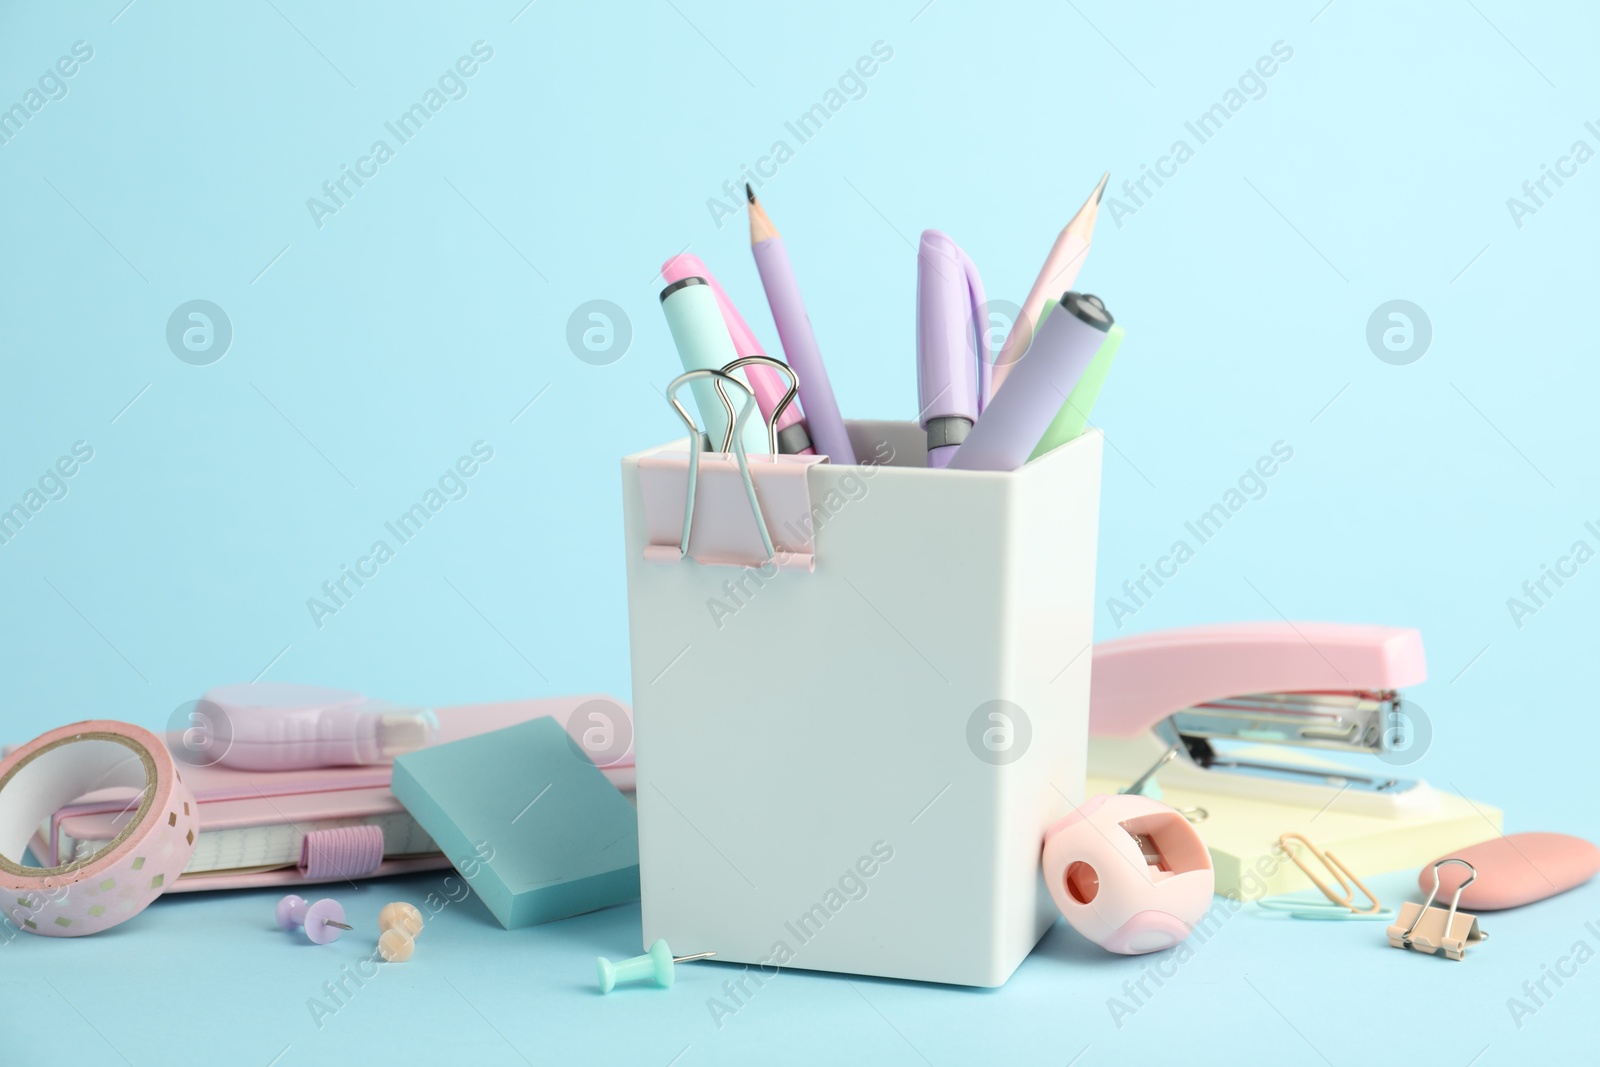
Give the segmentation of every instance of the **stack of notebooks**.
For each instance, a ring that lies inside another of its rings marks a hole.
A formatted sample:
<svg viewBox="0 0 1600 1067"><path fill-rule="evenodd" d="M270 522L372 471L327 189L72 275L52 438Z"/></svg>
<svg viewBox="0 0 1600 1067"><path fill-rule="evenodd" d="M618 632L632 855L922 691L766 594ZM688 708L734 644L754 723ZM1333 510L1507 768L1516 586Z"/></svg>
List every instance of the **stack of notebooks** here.
<svg viewBox="0 0 1600 1067"><path fill-rule="evenodd" d="M450 867L437 845L390 791L391 764L264 772L180 764L180 772L199 804L201 830L191 861L170 892L294 884L309 881L299 868L304 838L319 831L366 825L377 826L383 834L383 859L373 870L353 873L357 878ZM36 834L29 849L37 866L54 866L95 852L118 835L134 807L128 790L91 793L58 811ZM573 719L577 708L599 697L586 695L435 709L440 728L435 744L443 744L548 716L577 736L589 723ZM635 783L632 751L602 770L614 786L631 797ZM178 735L168 735L169 746L176 746ZM609 701L627 714L626 705Z"/></svg>

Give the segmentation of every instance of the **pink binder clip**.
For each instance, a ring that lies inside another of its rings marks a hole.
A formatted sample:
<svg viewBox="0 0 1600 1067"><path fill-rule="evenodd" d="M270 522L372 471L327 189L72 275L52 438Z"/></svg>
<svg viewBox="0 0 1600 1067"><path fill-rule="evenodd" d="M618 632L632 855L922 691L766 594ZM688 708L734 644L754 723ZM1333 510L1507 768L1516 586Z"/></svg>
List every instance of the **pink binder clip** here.
<svg viewBox="0 0 1600 1067"><path fill-rule="evenodd" d="M743 566L814 569L812 510L806 470L827 457L767 454L752 462L743 449L742 428L756 406L752 392L729 372L751 363L768 364L788 375L792 386L767 423L770 442L776 420L796 391L796 378L784 363L764 357L746 357L721 370L694 370L674 378L665 393L689 430L690 452L661 452L640 458L640 483L646 529L645 559L655 562L677 563L687 556L705 565ZM733 409L723 386L731 381L745 396L722 444L723 451L705 455L704 436L676 394L683 384L706 376L714 379L731 416Z"/></svg>

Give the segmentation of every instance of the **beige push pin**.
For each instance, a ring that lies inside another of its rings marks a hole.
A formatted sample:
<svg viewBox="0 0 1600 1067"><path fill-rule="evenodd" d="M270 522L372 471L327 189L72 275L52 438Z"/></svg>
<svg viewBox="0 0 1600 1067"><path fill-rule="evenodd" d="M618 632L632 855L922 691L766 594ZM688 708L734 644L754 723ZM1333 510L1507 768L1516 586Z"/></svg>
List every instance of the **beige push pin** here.
<svg viewBox="0 0 1600 1067"><path fill-rule="evenodd" d="M1477 878L1477 870L1465 860L1452 857L1434 863L1434 886L1425 903L1406 902L1402 906L1396 923L1386 929L1391 947L1413 949L1430 954L1441 951L1452 960L1462 961L1467 946L1486 939L1488 935L1480 929L1477 917L1458 912L1458 904L1463 890ZM1451 863L1459 864L1469 869L1469 877L1456 889L1448 912L1432 906L1440 888L1439 867Z"/></svg>

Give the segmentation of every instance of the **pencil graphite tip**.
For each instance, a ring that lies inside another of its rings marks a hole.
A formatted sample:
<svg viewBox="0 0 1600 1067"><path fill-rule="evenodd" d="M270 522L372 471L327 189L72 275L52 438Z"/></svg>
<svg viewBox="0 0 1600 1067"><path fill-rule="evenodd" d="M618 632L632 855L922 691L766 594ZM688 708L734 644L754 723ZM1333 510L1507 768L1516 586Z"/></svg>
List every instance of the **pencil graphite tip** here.
<svg viewBox="0 0 1600 1067"><path fill-rule="evenodd" d="M748 211L752 246L776 237L778 233L767 214L763 205L757 200L747 182L746 188L749 201Z"/></svg>
<svg viewBox="0 0 1600 1067"><path fill-rule="evenodd" d="M756 199L750 183L746 182L745 187L748 202L754 204Z"/></svg>
<svg viewBox="0 0 1600 1067"><path fill-rule="evenodd" d="M1067 224L1063 232L1072 232L1086 242L1090 240L1098 214L1104 191L1109 181L1109 171L1105 171L1097 185L1078 212Z"/></svg>

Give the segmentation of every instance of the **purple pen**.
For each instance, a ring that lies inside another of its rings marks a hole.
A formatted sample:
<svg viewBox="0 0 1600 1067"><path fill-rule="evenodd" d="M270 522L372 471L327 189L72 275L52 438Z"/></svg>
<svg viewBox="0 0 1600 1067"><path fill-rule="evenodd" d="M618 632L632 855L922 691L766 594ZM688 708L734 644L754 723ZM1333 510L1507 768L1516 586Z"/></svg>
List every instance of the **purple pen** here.
<svg viewBox="0 0 1600 1067"><path fill-rule="evenodd" d="M918 257L917 345L920 421L927 435L928 467L939 468L946 466L979 417L981 406L981 370L988 360L987 331L979 321L984 305L984 294L975 264L949 236L935 229L923 232Z"/></svg>
<svg viewBox="0 0 1600 1067"><path fill-rule="evenodd" d="M1009 387L996 391L965 440L948 464L949 469L1009 471L1022 467L1098 351L1114 321L1098 296L1068 292L1039 328L1024 359L1018 361L1008 379Z"/></svg>

